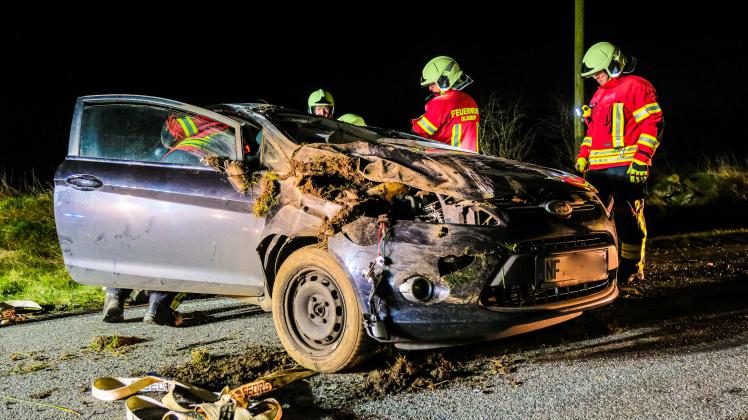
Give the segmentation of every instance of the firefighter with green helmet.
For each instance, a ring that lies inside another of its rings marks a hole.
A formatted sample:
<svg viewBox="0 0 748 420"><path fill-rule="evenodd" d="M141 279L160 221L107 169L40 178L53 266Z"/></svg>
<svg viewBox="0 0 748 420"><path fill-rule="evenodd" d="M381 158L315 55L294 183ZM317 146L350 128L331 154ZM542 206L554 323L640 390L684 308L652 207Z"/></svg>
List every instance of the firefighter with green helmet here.
<svg viewBox="0 0 748 420"><path fill-rule="evenodd" d="M429 61L422 70L421 86L428 88L435 96L429 100L425 107L425 113L418 118L412 120L412 130L417 134L446 144L476 152L478 151L478 133L480 118L477 104L473 98L461 90L471 83L472 79L463 72L455 60L446 56L439 56Z"/></svg>
<svg viewBox="0 0 748 420"><path fill-rule="evenodd" d="M583 58L581 77L594 78L599 86L589 103L590 113L583 116L588 128L580 148L575 166L600 192L601 200L613 199L616 225L620 243L619 249L620 263L618 275L619 283L624 283L645 277L643 269L647 231L643 212L646 184L655 151L659 145L662 132L663 117L653 85L642 77L632 75L637 59L627 57L614 45L608 42L599 42L588 49Z"/></svg>
<svg viewBox="0 0 748 420"><path fill-rule="evenodd" d="M335 105L333 97L331 93L323 89L318 89L311 93L308 99L308 110L309 114L323 117L333 119L334 109Z"/></svg>

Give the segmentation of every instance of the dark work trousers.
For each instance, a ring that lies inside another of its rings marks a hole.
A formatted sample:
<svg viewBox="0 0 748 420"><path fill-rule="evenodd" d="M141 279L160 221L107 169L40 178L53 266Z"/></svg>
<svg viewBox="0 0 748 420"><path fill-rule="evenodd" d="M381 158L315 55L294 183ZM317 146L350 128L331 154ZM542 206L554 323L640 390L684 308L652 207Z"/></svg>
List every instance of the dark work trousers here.
<svg viewBox="0 0 748 420"><path fill-rule="evenodd" d="M176 309L187 296L186 293L155 291L149 291L149 309L159 306L171 309L172 311ZM113 288L107 288L106 292L109 293L115 294L122 303L129 296L133 289Z"/></svg>
<svg viewBox="0 0 748 420"><path fill-rule="evenodd" d="M619 247L620 265L618 278L625 281L632 275L639 277L643 276L646 237L647 232L644 214L644 199L646 192L646 183L631 183L627 172L628 166L595 170L590 170L585 178L599 191L600 198L606 206L612 195L614 202L614 218L619 241Z"/></svg>

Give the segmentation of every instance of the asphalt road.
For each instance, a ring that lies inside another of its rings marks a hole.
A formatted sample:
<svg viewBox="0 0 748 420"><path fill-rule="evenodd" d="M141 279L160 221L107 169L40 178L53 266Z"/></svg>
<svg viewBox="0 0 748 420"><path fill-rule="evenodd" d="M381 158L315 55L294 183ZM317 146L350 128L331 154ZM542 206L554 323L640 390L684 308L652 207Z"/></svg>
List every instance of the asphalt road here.
<svg viewBox="0 0 748 420"><path fill-rule="evenodd" d="M701 418L748 418L748 247L743 244L654 253L648 282L626 292L613 306L542 331L498 341L452 349L443 353L460 372L432 389L391 392L381 398L360 393L369 372L391 366L396 355L384 352L354 373L317 376L279 396L289 417L366 418ZM126 310L127 322L115 325L102 323L98 314L81 315L0 328L0 419L76 418L71 414L29 402L62 406L82 413L81 418L111 419L124 417L123 402L101 402L90 396L90 382L98 376L123 376L152 371L156 372L190 361L193 349L205 349L211 354L233 356L251 353L261 347L281 348L268 313L236 301L219 298L186 302L180 310L188 316L186 328L156 327L142 324L143 307ZM122 354L92 351L89 346L95 337L115 334L144 338ZM424 353L407 353L407 357L417 361Z"/></svg>

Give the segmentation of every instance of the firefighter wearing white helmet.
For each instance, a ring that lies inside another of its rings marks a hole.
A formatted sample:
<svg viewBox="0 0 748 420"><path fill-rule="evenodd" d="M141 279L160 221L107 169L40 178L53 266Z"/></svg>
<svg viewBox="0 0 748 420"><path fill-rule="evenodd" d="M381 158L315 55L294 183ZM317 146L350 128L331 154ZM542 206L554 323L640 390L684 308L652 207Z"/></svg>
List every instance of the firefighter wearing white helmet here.
<svg viewBox="0 0 748 420"><path fill-rule="evenodd" d="M460 68L456 61L449 57L439 56L429 61L422 70L421 86L426 87L436 95L425 105L425 113L418 118L412 120L412 130L417 134L446 144L476 152L478 151L478 133L480 118L477 104L471 96L461 90L473 82Z"/></svg>
<svg viewBox="0 0 748 420"><path fill-rule="evenodd" d="M594 78L599 86L590 103L591 114L585 118L587 132L582 142L575 167L578 171L587 174L587 179L599 190L603 201L613 197L616 225L619 238L620 263L618 277L620 283L643 278L643 271L646 235L646 226L643 213L645 190L645 182L648 177L654 154L660 143L662 115L654 87L644 78L630 74L634 70L636 59L625 56L620 49L608 42L600 42L590 47L584 56L581 77Z"/></svg>
<svg viewBox="0 0 748 420"><path fill-rule="evenodd" d="M323 89L319 89L311 93L308 99L308 110L309 114L320 116L331 119L333 118L335 103L331 93Z"/></svg>

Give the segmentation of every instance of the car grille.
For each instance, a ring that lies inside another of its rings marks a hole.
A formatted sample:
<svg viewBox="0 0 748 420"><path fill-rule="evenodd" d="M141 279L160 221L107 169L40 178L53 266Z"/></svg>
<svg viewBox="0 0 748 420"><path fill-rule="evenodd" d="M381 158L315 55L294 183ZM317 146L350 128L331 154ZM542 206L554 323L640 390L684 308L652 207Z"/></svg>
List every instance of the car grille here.
<svg viewBox="0 0 748 420"><path fill-rule="evenodd" d="M528 285L523 286L491 287L485 292L482 301L485 306L505 307L516 308L560 302L588 296L601 292L611 284L613 273L609 279L563 287L534 289Z"/></svg>
<svg viewBox="0 0 748 420"><path fill-rule="evenodd" d="M534 257L558 252L578 250L613 245L613 238L608 233L595 233L597 234L579 235L535 240L520 242L515 249L515 254L524 255L514 264L520 269L508 271L517 275L509 277L500 285L487 287L481 295L481 301L484 306L515 308L561 302L589 296L604 290L609 286L615 277L615 271L611 272L608 279L560 287L536 284L534 278Z"/></svg>
<svg viewBox="0 0 748 420"><path fill-rule="evenodd" d="M536 240L520 242L517 247L516 253L521 254L527 254L540 255L555 252L609 245L613 243L611 238L608 234L603 233L599 234L583 235L554 238Z"/></svg>

